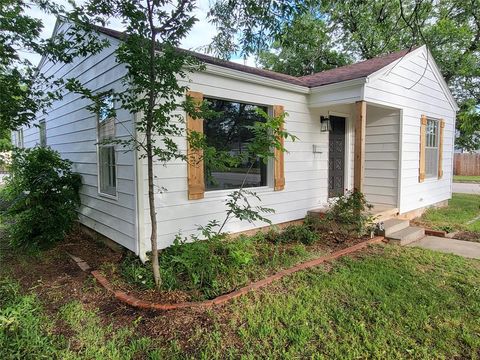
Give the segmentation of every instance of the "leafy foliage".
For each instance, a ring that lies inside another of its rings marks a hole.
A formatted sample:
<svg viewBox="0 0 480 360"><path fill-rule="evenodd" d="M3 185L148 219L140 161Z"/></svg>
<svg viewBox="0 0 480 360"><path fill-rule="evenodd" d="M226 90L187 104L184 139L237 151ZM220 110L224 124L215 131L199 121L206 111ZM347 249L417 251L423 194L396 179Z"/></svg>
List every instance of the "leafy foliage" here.
<svg viewBox="0 0 480 360"><path fill-rule="evenodd" d="M21 51L39 55L53 62L61 61L67 63L73 61L76 57L97 53L107 44L94 36L85 15L74 10L68 14L63 8L48 0L36 0L29 2L21 0L5 0L0 3L0 67L0 87L2 91L0 98L0 129L7 129L14 130L23 125L29 124L38 113L46 110L53 100L61 98L63 94L57 90L62 81L38 72L35 65L20 56ZM32 6L36 6L44 12L68 19L72 22L71 27L66 30L47 40L40 37L43 26L42 20L29 16L25 11Z"/></svg>
<svg viewBox="0 0 480 360"><path fill-rule="evenodd" d="M312 231L308 225L302 225L291 225L287 227L282 231L277 234L270 234L269 238L272 242L277 243L292 243L299 242L305 245L311 245L320 239L319 233Z"/></svg>
<svg viewBox="0 0 480 360"><path fill-rule="evenodd" d="M311 217L307 218L307 224L315 231L321 232L326 231L332 233L337 242L343 242L349 239L363 236L369 234L373 229L373 223L374 217L368 212L373 206L366 201L364 194L358 191L353 191L341 196L330 202L330 205L323 218L317 219Z"/></svg>
<svg viewBox="0 0 480 360"><path fill-rule="evenodd" d="M319 2L275 1L261 2L216 0L210 12L219 32L212 44L212 51L225 57L237 53L257 56L266 68L298 76L308 75L314 72L342 65L350 59L366 60L383 54L427 44L444 77L461 108L457 118L458 145L466 150L480 149L480 121L478 116L480 103L480 1L444 0L440 1L412 0L379 1L375 0L330 0Z"/></svg>
<svg viewBox="0 0 480 360"><path fill-rule="evenodd" d="M268 275L273 271L290 266L308 258L312 255L298 239L291 242L291 246L281 246L280 242L273 244L271 238L261 233L251 236L241 236L235 239L229 239L224 235L216 236L200 241L193 237L191 243L179 236L175 239L174 244L160 253L160 269L163 281L162 290L180 290L188 292L193 298L199 299L212 298L231 291L250 282ZM144 289L150 289L154 287L154 283L151 270L138 259L132 256L125 259L122 264L120 269L122 277L129 283Z"/></svg>
<svg viewBox="0 0 480 360"><path fill-rule="evenodd" d="M70 230L77 215L76 210L80 203L78 191L81 185L80 176L71 170L71 162L60 157L59 153L43 146L29 149L16 149L13 154L10 168L11 174L7 179L6 185L2 192L2 198L10 204L4 213L8 224L6 229L11 245L19 247L44 247L63 239L65 234Z"/></svg>
<svg viewBox="0 0 480 360"><path fill-rule="evenodd" d="M246 149L238 154L232 154L225 151L219 151L214 147L208 145L203 137L196 135L196 139L199 139L199 143L192 141L191 144L199 144L198 147L204 149L204 158L207 163L215 168L228 168L233 164L242 163L248 165L248 170L245 175L244 180L240 188L229 193L225 202L227 209L225 218L221 224L216 221L210 222L204 231L210 229L212 233L211 235L206 234L207 238L221 235L224 226L233 218L252 223L255 221L261 221L269 224L272 222L262 214L274 213L273 209L268 208L258 205L254 205L254 201L258 203L262 201L256 192L249 190L244 187L245 182L253 166L259 161L265 164L274 157L275 150L286 151L283 145L282 139L287 139L294 142L297 138L282 127L285 121L286 113L281 114L277 116L271 116L261 109L257 109L258 115L262 117L265 121L256 121L247 128L252 131L253 137L246 145ZM212 230L217 229L214 234Z"/></svg>
<svg viewBox="0 0 480 360"><path fill-rule="evenodd" d="M295 76L303 76L308 75L348 64L351 60L349 55L336 50L333 40L330 34L331 30L326 21L321 16L320 18L310 13L306 13L294 17L292 22L284 25L282 31L273 42L268 50L264 50L259 53L259 63L264 67L271 70Z"/></svg>

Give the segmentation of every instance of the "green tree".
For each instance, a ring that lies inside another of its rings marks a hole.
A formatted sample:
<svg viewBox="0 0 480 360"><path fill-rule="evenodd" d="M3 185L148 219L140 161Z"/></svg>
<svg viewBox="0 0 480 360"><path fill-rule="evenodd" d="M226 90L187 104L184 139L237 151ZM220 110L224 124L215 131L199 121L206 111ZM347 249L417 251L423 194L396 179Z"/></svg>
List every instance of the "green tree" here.
<svg viewBox="0 0 480 360"><path fill-rule="evenodd" d="M177 50L178 45L192 27L197 19L191 14L195 4L193 0L170 1L166 0L147 0L143 2L132 0L90 0L81 7L83 12L94 19L98 16L120 19L126 28L123 40L116 50L117 60L126 65L128 72L124 80L125 92L108 91L101 93L93 93L77 80L70 80L68 86L70 90L78 92L93 101L92 110L99 111L106 94L121 103L122 108L136 115L136 134L126 140L112 140L128 148L138 150L141 157L146 158L147 166L149 214L151 226L150 240L151 244L151 258L154 278L157 289L161 286L158 257L156 203L155 197L156 191L154 180L154 160L164 164L173 159L186 159L185 154L181 152L174 138L184 135L182 110L198 118L198 110L192 99L183 100L188 89L186 80L189 72L200 69L200 64L186 52Z"/></svg>
<svg viewBox="0 0 480 360"><path fill-rule="evenodd" d="M162 285L159 270L157 237L156 194L154 162L165 164L174 159L180 159L188 162L195 161L182 152L174 138L179 137L186 137L193 150L203 150L204 161L215 167L227 167L239 161L248 160L251 165L260 157L260 161L266 161L264 157L272 155L273 148L282 148L278 137L287 137L287 132L281 129L284 117L274 118L267 117L267 122L251 125L258 141L254 141L247 147L252 150L242 156L247 158L237 159L223 151L209 146L203 134L195 131L186 131L183 118L185 113L194 118L204 118L216 112L210 110L207 102L197 102L188 96L184 101L188 88L188 73L201 70L204 66L186 52L178 49L178 45L192 27L196 20L192 13L195 4L194 0L163 1L149 0L142 2L131 0L92 0L83 5L82 12L93 18L100 16L105 18L114 17L121 20L126 29L122 42L116 50L117 61L125 64L128 71L124 79L125 89L122 93L109 90L101 93L94 93L77 80L71 79L67 86L69 90L77 92L92 101L91 110L98 111L102 106L106 95L121 103L121 107L136 115L135 129L137 134L125 140L109 140L138 151L141 157L147 160L147 169L149 213L151 226L150 240L151 244L151 260L154 279L157 289ZM256 194L241 189L232 194L227 201L228 212L224 225L232 216L249 221L264 219L258 212L269 210L249 205L248 195L256 198ZM218 234L223 227L216 222L212 222L203 229L204 235L211 228L219 227ZM266 141L269 150L265 150Z"/></svg>
<svg viewBox="0 0 480 360"><path fill-rule="evenodd" d="M348 64L350 62L350 58L348 54L337 51L330 33L331 29L324 18L314 15L316 14L308 13L303 15L295 16L291 24L285 25L282 31L273 42L270 49L259 52L260 64L264 67L271 70L296 76L301 76L308 75Z"/></svg>
<svg viewBox="0 0 480 360"><path fill-rule="evenodd" d="M227 57L228 51L259 56L261 64L270 69L284 72L294 75L309 75L312 71L312 58L328 59L333 48L340 59L369 59L382 54L425 44L429 47L460 107L457 118L458 144L469 150L478 149L480 145L478 138L480 131L479 111L480 99L479 81L480 77L480 0L442 0L434 2L426 0L328 0L322 2L305 2L301 5L294 1L267 1L254 4L249 1L230 2L225 0L217 0L211 11L220 32L212 45L217 53ZM302 26L302 21L309 21L308 26ZM249 19L256 18L262 25ZM241 32L247 36L240 37Z"/></svg>
<svg viewBox="0 0 480 360"><path fill-rule="evenodd" d="M0 86L2 90L0 94L0 128L14 130L21 126L30 124L38 113L46 110L53 100L61 97L61 93L57 89L61 81L51 76L47 77L37 71L36 66L26 59L22 58L21 52L32 53L44 56L46 60L68 62L79 56L100 51L105 44L97 41L85 19L84 15L75 10L67 14L64 8L48 0L35 0L28 2L21 0L1 0L0 8ZM72 25L69 29L48 40L42 39L40 35L43 28L42 21L27 15L24 11L32 6L36 6L45 12L59 16L68 17Z"/></svg>

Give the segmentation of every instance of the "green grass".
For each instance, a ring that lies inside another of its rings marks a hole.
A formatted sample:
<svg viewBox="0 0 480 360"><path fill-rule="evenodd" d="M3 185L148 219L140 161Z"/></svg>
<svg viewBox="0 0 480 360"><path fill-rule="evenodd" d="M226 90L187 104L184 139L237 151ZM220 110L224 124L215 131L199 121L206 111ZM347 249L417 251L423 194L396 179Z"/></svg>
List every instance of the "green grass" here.
<svg viewBox="0 0 480 360"><path fill-rule="evenodd" d="M220 358L224 357L241 358L297 359L316 358L356 359L363 358L394 359L419 358L425 359L460 358L478 358L480 346L480 276L479 263L450 255L439 254L423 250L388 247L383 251L360 260L345 259L336 264L330 274L319 269L299 273L284 280L282 289L279 293L266 291L252 299L244 299L234 306L234 314L228 323L217 326L213 332L199 330L197 338L191 340L197 345L191 358ZM175 358L182 358L184 354L176 352Z"/></svg>
<svg viewBox="0 0 480 360"><path fill-rule="evenodd" d="M222 359L226 358L271 359L335 358L340 359L374 358L383 359L423 359L480 358L480 262L415 248L403 248L391 246L377 246L356 259L345 258L334 263L330 272L320 268L300 272L286 278L270 287L242 298L226 307L216 308L203 315L209 317L208 326L189 317L194 334L187 340L183 331L171 333L168 338L143 335L137 335L137 321L126 327L116 326L101 320L97 311L85 308L80 302L71 302L62 307L57 316L46 317L36 296L20 294L17 286L10 280L0 285L0 356L5 359L20 358L103 359ZM57 335L52 331L56 326L68 331L68 336ZM5 327L5 321L19 325ZM158 322L165 315L159 314Z"/></svg>
<svg viewBox="0 0 480 360"><path fill-rule="evenodd" d="M148 353L155 354L151 339L144 337L136 336L134 332L136 324L122 328L115 328L110 324L102 324L95 311L85 309L79 302L71 302L62 307L57 318L47 317L39 300L34 294L21 294L18 284L13 279L5 278L0 281L0 358L5 359L123 359L146 358ZM66 337L55 332L55 326L60 326L64 331L68 330L70 336Z"/></svg>
<svg viewBox="0 0 480 360"><path fill-rule="evenodd" d="M439 230L444 230L450 232L456 230L460 230L476 232L480 232L480 219L468 225L466 223L472 220L480 215L480 196L471 194L453 194L452 198L449 202L448 207L428 210L424 214L419 220L422 223L431 228Z"/></svg>
<svg viewBox="0 0 480 360"><path fill-rule="evenodd" d="M468 176L458 175L454 175L453 180L455 182L459 182L476 183L480 183L480 176Z"/></svg>

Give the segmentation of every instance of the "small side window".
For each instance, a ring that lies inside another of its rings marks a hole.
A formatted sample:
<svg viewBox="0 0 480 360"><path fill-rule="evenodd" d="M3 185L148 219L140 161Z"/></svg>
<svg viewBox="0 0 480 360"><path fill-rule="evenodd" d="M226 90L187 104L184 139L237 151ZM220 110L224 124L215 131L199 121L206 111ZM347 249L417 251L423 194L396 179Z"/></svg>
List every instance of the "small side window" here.
<svg viewBox="0 0 480 360"><path fill-rule="evenodd" d="M115 137L115 119L113 115L114 105L113 99L110 97L106 97L103 101L103 105L99 110L97 120L98 154L99 188L99 193L108 195L115 196L117 192L116 175L116 159L115 144L107 142Z"/></svg>
<svg viewBox="0 0 480 360"><path fill-rule="evenodd" d="M426 133L425 156L425 168L426 178L436 178L438 175L439 144L439 122L438 120L427 118Z"/></svg>
<svg viewBox="0 0 480 360"><path fill-rule="evenodd" d="M47 144L46 124L46 123L44 119L43 119L39 121L39 141L40 146L45 147Z"/></svg>

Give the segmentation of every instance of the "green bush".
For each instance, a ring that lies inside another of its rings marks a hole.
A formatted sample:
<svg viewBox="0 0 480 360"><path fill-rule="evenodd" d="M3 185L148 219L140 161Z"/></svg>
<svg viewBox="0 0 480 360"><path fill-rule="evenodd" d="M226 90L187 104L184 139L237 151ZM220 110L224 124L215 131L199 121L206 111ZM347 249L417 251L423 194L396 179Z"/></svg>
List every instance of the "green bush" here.
<svg viewBox="0 0 480 360"><path fill-rule="evenodd" d="M271 238L274 243L289 243L300 242L305 245L310 245L319 240L320 237L318 233L311 230L308 226L304 225L290 225L281 232Z"/></svg>
<svg viewBox="0 0 480 360"><path fill-rule="evenodd" d="M224 234L204 241L184 242L177 236L173 245L163 251L160 258L160 268L164 287L168 289L179 289L200 291L207 297L215 297L229 290L230 281L235 281L242 270L254 260L255 246L256 237L241 237L233 241L227 241Z"/></svg>
<svg viewBox="0 0 480 360"><path fill-rule="evenodd" d="M11 174L7 180L6 185L2 190L1 196L9 205L3 213L5 218L7 235L12 246L19 247L44 247L63 239L65 235L71 228L77 216L76 210L80 203L79 190L81 183L81 179L79 175L72 172L70 162L61 158L58 152L44 147L37 147L29 149L16 149L13 153L10 169Z"/></svg>
<svg viewBox="0 0 480 360"><path fill-rule="evenodd" d="M368 203L363 193L358 191L354 191L339 197L333 202L323 218L318 221L316 226L321 227L332 233L335 238L338 242L342 242L352 238L362 237L372 231L374 217L368 212L373 206Z"/></svg>

